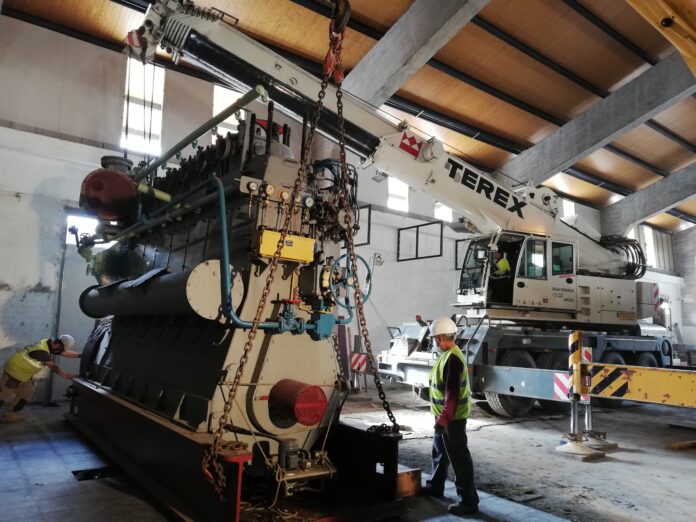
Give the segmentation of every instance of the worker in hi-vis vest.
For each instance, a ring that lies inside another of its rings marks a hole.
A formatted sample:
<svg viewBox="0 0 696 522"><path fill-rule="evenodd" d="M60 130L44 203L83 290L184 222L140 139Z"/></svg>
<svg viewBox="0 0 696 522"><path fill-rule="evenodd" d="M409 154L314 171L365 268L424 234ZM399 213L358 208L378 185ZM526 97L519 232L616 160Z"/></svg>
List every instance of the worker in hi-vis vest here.
<svg viewBox="0 0 696 522"><path fill-rule="evenodd" d="M429 393L431 412L435 417L434 435L432 451L433 475L422 490L423 494L438 497L443 497L450 461L454 469L456 489L460 499L458 503L449 506L448 511L453 514L461 516L477 513L479 500L474 483L474 471L471 456L467 445L466 424L470 409L470 391L464 355L455 342L457 327L451 319L445 317L436 319L430 325L430 333L437 347L442 351L431 371Z"/></svg>
<svg viewBox="0 0 696 522"><path fill-rule="evenodd" d="M505 275L510 273L511 268L509 262L505 256L502 251L496 251L494 255L495 266L495 270L493 272L493 276L500 276Z"/></svg>
<svg viewBox="0 0 696 522"><path fill-rule="evenodd" d="M51 359L51 355L59 355L70 358L80 358L81 354L72 350L75 344L74 338L69 335L62 335L55 339L43 339L34 345L28 346L12 355L5 363L0 381L0 401L4 401L4 412L0 417L0 422L18 422L24 418L17 414L31 398L36 388L33 377L45 367L49 367L53 373L71 381L75 376L64 371Z"/></svg>

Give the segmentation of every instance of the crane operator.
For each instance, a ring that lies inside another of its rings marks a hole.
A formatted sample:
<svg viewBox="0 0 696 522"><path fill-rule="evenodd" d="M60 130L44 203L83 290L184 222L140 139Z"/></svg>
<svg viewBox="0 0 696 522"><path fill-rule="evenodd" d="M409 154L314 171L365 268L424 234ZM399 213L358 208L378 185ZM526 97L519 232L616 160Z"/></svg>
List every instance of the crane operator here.
<svg viewBox="0 0 696 522"><path fill-rule="evenodd" d="M505 275L509 273L511 269L510 265L507 259L502 252L498 250L494 254L495 266L495 270L493 273L494 276L500 276Z"/></svg>

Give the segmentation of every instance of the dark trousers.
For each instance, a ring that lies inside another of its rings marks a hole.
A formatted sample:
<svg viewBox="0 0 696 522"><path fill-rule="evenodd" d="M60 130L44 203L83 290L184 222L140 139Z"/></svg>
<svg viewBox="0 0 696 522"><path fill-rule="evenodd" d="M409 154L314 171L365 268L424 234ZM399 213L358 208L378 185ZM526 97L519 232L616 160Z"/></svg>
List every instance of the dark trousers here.
<svg viewBox="0 0 696 522"><path fill-rule="evenodd" d="M451 461L455 475L455 485L462 504L472 508L478 506L479 500L474 483L474 475L473 464L468 447L468 441L466 433L466 419L450 421L443 434L434 433L432 452L433 475L429 483L434 490L443 491L447 477L448 468Z"/></svg>

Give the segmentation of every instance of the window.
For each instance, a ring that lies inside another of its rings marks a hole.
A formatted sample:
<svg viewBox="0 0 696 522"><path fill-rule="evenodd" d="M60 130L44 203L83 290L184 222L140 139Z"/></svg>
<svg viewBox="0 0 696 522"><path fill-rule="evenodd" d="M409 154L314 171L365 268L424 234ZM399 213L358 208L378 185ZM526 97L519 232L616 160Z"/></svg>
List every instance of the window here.
<svg viewBox="0 0 696 522"><path fill-rule="evenodd" d="M659 270L674 271L674 258L673 253L672 238L670 234L662 232L646 225L640 225L635 227L627 234L629 238L637 240L643 250L646 260L646 265Z"/></svg>
<svg viewBox="0 0 696 522"><path fill-rule="evenodd" d="M67 214L67 222L66 237L65 239L66 245L77 245L76 240L76 234L78 239L84 234L91 236L95 234L99 221L95 218L83 215L73 214ZM92 250L96 253L97 252L109 248L115 244L115 240L107 243L97 243Z"/></svg>
<svg viewBox="0 0 696 522"><path fill-rule="evenodd" d="M657 267L656 260L656 254L654 237L652 228L648 227L643 227L643 232L645 240L645 252L647 265L653 267Z"/></svg>
<svg viewBox="0 0 696 522"><path fill-rule="evenodd" d="M526 244L525 250L519 273L521 277L533 279L546 279L546 241L529 239Z"/></svg>
<svg viewBox="0 0 696 522"><path fill-rule="evenodd" d="M563 206L563 217L568 217L576 214L575 207L575 203L572 201L565 199L562 200Z"/></svg>
<svg viewBox="0 0 696 522"><path fill-rule="evenodd" d="M554 243L552 245L552 275L557 275L570 274L574 273L573 260L573 245L569 244Z"/></svg>
<svg viewBox="0 0 696 522"><path fill-rule="evenodd" d="M388 177L388 197L387 204L388 208L405 212L408 212L409 208L408 198L409 188L407 184L393 177Z"/></svg>
<svg viewBox="0 0 696 522"><path fill-rule="evenodd" d="M397 262L428 258L441 257L443 250L443 221L435 221L433 222L397 229Z"/></svg>
<svg viewBox="0 0 696 522"><path fill-rule="evenodd" d="M452 222L453 218L452 209L449 207L439 202L435 202L434 211L434 217L437 219L448 222Z"/></svg>
<svg viewBox="0 0 696 522"><path fill-rule="evenodd" d="M121 141L120 146L129 150L156 156L161 153L162 113L164 90L164 69L150 64L145 65L135 59L128 60L124 102L123 121Z"/></svg>
<svg viewBox="0 0 696 522"><path fill-rule="evenodd" d="M71 245L76 245L75 233L74 233L69 230L74 226L78 235L86 234L91 235L95 234L99 221L95 218L79 215L68 214L67 219L66 244Z"/></svg>
<svg viewBox="0 0 696 522"><path fill-rule="evenodd" d="M213 116L218 114L237 101L243 95L231 89L215 84L213 94ZM238 113L229 117L217 126L217 134L223 136L230 132L237 132L238 128L239 122L244 119L244 110ZM213 141L216 139L213 135Z"/></svg>

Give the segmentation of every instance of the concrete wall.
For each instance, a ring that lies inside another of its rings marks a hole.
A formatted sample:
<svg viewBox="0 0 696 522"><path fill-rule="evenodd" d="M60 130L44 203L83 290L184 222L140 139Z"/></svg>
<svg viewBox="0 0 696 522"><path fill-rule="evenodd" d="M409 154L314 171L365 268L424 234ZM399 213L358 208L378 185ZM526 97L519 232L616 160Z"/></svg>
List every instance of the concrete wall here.
<svg viewBox="0 0 696 522"><path fill-rule="evenodd" d="M382 266L375 266L373 272L373 290L366 307L366 318L373 347L377 351L387 349L390 337L387 328L407 321L414 322L418 313L425 319L433 319L439 316L449 316L457 311L452 305L456 300L456 292L458 285L458 272L454 269L455 257L455 240L464 236L452 232L445 226L442 257L426 259L397 262L397 229L421 223L421 221L389 213L372 211L371 244L357 248L357 253L370 262L376 253L380 254L384 262ZM420 241L428 241L432 244L439 242L439 236L428 234L421 236ZM357 333L355 324L352 332Z"/></svg>
<svg viewBox="0 0 696 522"><path fill-rule="evenodd" d="M39 339L53 336L60 332L73 334L80 347L88 335L92 321L83 316L77 304L79 294L92 280L85 275L85 263L73 247L65 247L66 208L76 208L81 183L85 175L99 166L101 156L120 153L117 146L121 135L126 64L125 56L34 26L3 16L0 20L0 128L0 240L3 247L0 251L0 365L16 350ZM210 85L176 73L168 73L170 90L182 101L168 105L163 114L179 137L210 116L212 99ZM45 372L41 372L36 398L41 401L49 397ZM186 110L193 99L208 110L195 119ZM61 398L68 382L55 378L52 397ZM77 372L78 361L58 359L65 371ZM60 280L61 258L65 254L64 280ZM191 126L182 121L190 117L195 120ZM58 294L62 282L62 293L60 312ZM141 158L130 156L136 163Z"/></svg>
<svg viewBox="0 0 696 522"><path fill-rule="evenodd" d="M213 117L213 87L211 83L171 71L166 71L164 88L165 96L162 127L163 131L162 142L162 152L166 151L194 129ZM198 141L204 146L211 142L207 136Z"/></svg>
<svg viewBox="0 0 696 522"><path fill-rule="evenodd" d="M82 139L109 144L118 144L120 139L126 64L126 56L5 16L0 16L0 112L0 119L23 128L32 128L36 131L65 134L78 140Z"/></svg>

